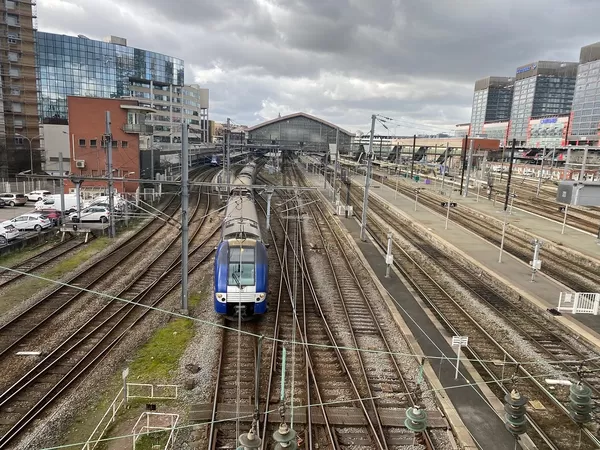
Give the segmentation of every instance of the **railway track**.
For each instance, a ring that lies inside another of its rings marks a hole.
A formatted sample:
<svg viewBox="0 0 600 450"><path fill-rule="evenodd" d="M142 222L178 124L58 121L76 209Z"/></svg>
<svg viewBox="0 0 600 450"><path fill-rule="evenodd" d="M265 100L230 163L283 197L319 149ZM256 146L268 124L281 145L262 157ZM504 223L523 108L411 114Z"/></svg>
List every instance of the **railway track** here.
<svg viewBox="0 0 600 450"><path fill-rule="evenodd" d="M318 270L328 275L334 282L336 295L332 298L332 290L320 293L319 287L315 292L313 283L314 300L319 303L324 298L336 305L340 305L345 319L345 323L330 317L323 322L332 324L333 334L340 335L347 333L351 339L344 346L356 348L367 348L388 353L376 354L365 352L341 351L342 360L350 377L356 381L352 383L359 395L354 398L367 398L371 400L360 401L368 423L369 436L372 440L368 445L362 432L358 444L385 449L413 443L414 434L403 428L401 423L394 426L384 425L384 418L401 417L404 409L421 403L420 390L415 383L408 381L397 360L392 354L392 348L386 336L391 330L384 330L381 325L382 319L372 307L371 302L363 287L371 282L367 274L359 274L355 271L351 262L353 252L348 243L339 237L339 229L316 202L310 204L309 210L320 238L327 262L327 269L320 264ZM427 432L417 437L426 448L434 448ZM344 443L350 447L358 442L352 441Z"/></svg>
<svg viewBox="0 0 600 450"><path fill-rule="evenodd" d="M84 323L27 373L14 383L0 395L0 413L3 419L0 429L0 448L8 447L31 421L42 413L45 408L99 361L132 328L151 310L147 307L157 306L180 282L180 267L178 246L175 239L159 256L152 261L148 270L141 274L115 297L130 300L126 302L111 298ZM195 229L191 226L192 235L189 263L191 273L211 255L218 238L218 228L213 229L207 237L201 237L199 232L209 209L209 195L203 195L206 199L206 208L202 210L202 219L197 220L193 216L191 224L196 220Z"/></svg>
<svg viewBox="0 0 600 450"><path fill-rule="evenodd" d="M600 276L595 267L575 258L569 258L550 248L542 248L543 255L551 255L550 259L543 256L544 261L544 273L569 287L576 292L595 292L600 284ZM460 205L451 211L451 218L467 229L481 236L489 242L495 245L500 246L502 224L498 225L494 221L486 220L461 209ZM526 239L507 232L505 236L504 245L505 250L528 264L533 254L532 244ZM420 193L419 202L437 213L446 215L448 209L440 205L448 199L431 193ZM399 183L398 191L407 196L414 196L414 189ZM388 180L385 184L395 189L394 184ZM354 186L353 191L359 192L360 188Z"/></svg>
<svg viewBox="0 0 600 450"><path fill-rule="evenodd" d="M427 302L434 313L452 334L469 336L468 355L473 358L487 361L479 364L485 378L496 381L496 394L501 398L510 389L503 364L492 364L488 361L508 362L512 370L517 367L517 376L525 378L518 383L519 391L530 398L544 400L544 410L529 409L530 426L538 433L537 443L544 448L568 449L579 438L579 428L567 418L568 389L559 388L552 394L536 379L543 377L572 377L580 364L572 362L598 357L594 352L579 350L560 336L564 332L538 316L524 314L523 308L509 302L480 280L477 275L466 271L407 227L396 226L397 220L375 201L369 203L376 215L371 213L369 230L381 247L386 245L389 226L415 246L418 252L426 255L452 277L457 279L470 294L492 310L525 341L533 345L550 363L541 359L538 365L517 366L516 361L531 360L531 356L520 352L515 340L510 339L506 328L481 322L471 311L476 311L476 307L454 299L442 284L433 279L432 269L417 261L398 243L394 243L395 264ZM596 371L585 378L597 398L600 386L598 375ZM587 432L588 439L583 442L581 448L595 448L591 434ZM600 368L595 361L588 361L587 366L594 371ZM361 203L358 196L352 199L358 213ZM512 343L512 348L506 349Z"/></svg>
<svg viewBox="0 0 600 450"><path fill-rule="evenodd" d="M12 269L27 273L32 273L41 269L56 259L80 248L84 243L83 239L71 238L52 247L22 262L11 267ZM11 270L2 270L0 273L0 289L4 288L23 277L24 273L15 272Z"/></svg>

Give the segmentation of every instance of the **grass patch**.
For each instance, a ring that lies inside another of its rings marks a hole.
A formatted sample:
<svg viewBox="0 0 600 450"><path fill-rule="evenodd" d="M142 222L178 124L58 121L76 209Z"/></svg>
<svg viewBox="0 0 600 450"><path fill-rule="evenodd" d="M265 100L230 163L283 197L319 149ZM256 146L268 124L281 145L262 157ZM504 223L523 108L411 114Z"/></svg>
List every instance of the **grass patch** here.
<svg viewBox="0 0 600 450"><path fill-rule="evenodd" d="M131 382L154 383L170 379L173 373L178 368L179 360L194 334L194 328L192 320L180 318L173 320L157 331L149 341L138 351L136 356L130 367L130 378Z"/></svg>
<svg viewBox="0 0 600 450"><path fill-rule="evenodd" d="M61 278L66 274L72 271L90 259L96 254L106 248L111 243L108 238L103 237L95 239L69 258L61 262L54 267L40 274L40 276L53 280L57 280ZM30 297L34 294L54 283L33 277L30 277L26 283L21 283L5 292L2 296L0 304L0 314L9 310L14 304Z"/></svg>
<svg viewBox="0 0 600 450"><path fill-rule="evenodd" d="M188 301L188 306L193 308L199 305L201 300L202 300L202 296L203 292L199 292L195 292L191 295L189 296Z"/></svg>

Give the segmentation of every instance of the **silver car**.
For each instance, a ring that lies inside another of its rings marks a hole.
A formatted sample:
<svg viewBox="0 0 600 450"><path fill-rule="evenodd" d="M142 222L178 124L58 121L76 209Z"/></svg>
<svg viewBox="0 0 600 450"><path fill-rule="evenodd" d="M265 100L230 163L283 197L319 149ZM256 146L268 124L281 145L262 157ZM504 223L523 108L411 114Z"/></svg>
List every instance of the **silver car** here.
<svg viewBox="0 0 600 450"><path fill-rule="evenodd" d="M3 225L8 224L12 225L18 230L31 230L40 231L43 229L48 228L52 226L52 222L46 217L40 214L36 214L35 213L18 216L8 221L3 222Z"/></svg>
<svg viewBox="0 0 600 450"><path fill-rule="evenodd" d="M17 206L21 206L25 205L27 201L27 197L23 194L15 193L0 193L0 198L8 205L12 207Z"/></svg>

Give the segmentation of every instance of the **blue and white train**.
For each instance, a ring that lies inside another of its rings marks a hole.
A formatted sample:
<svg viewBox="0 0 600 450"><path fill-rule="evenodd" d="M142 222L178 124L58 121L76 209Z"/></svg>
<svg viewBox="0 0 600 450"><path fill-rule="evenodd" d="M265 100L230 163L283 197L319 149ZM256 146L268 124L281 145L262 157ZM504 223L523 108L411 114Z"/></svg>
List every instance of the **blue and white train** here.
<svg viewBox="0 0 600 450"><path fill-rule="evenodd" d="M253 184L256 172L256 165L252 163L243 169L235 179L227 205L222 227L221 241L217 247L214 270L214 310L230 319L237 319L240 315L243 321L267 313L268 273L267 249L263 242L252 191L249 186Z"/></svg>

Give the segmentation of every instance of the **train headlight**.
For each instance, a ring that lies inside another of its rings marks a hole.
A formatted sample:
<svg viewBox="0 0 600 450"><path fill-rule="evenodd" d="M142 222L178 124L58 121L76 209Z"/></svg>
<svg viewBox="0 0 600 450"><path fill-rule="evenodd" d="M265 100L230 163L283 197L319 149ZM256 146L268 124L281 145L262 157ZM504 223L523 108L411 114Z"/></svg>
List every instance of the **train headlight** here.
<svg viewBox="0 0 600 450"><path fill-rule="evenodd" d="M224 299L225 295L221 293L217 293L216 296L217 299L220 300Z"/></svg>
<svg viewBox="0 0 600 450"><path fill-rule="evenodd" d="M266 294L265 293L261 293L258 295L259 299L263 300L266 296Z"/></svg>

